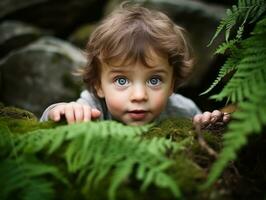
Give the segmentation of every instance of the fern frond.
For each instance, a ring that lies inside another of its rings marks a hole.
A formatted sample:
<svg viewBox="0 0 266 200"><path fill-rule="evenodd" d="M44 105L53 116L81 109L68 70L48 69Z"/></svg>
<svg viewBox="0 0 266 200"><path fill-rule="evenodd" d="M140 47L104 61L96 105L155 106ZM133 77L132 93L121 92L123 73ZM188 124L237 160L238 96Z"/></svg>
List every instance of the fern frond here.
<svg viewBox="0 0 266 200"><path fill-rule="evenodd" d="M251 8L246 12L249 12L249 23L255 23L259 18L265 14L266 10L266 2L263 0L245 0L243 4L243 6L240 5L242 4L238 4L241 6L238 7L244 7L244 8L249 7Z"/></svg>
<svg viewBox="0 0 266 200"><path fill-rule="evenodd" d="M248 140L248 136L252 134L257 134L261 132L262 127L266 125L266 118L265 114L266 110L266 106L265 102L266 96L265 92L266 82L264 84L259 86L256 91L254 91L253 95L248 98L248 101L242 102L239 105L239 111L235 112L232 117L233 117L234 121L229 124L229 128L228 132L224 136L224 143L223 141L224 146L220 154L218 160L214 164L209 175L208 180L205 186L209 186L215 182L229 162L236 159L238 150L246 144Z"/></svg>
<svg viewBox="0 0 266 200"><path fill-rule="evenodd" d="M228 48L229 49L235 48L235 44L239 41L236 39L232 40L227 41L229 42L225 42L220 45L215 52L215 54L224 54Z"/></svg>
<svg viewBox="0 0 266 200"><path fill-rule="evenodd" d="M256 24L255 28L250 37L244 40L240 41L240 48L235 55L231 55L230 60L236 56L240 58L239 62L236 66L237 70L231 79L221 92L220 94L212 96L217 100L222 100L223 98L227 98L233 102L238 103L238 109L232 116L233 120L229 125L229 130L224 136L224 146L220 154L218 159L214 164L209 175L208 181L205 186L210 186L220 175L229 162L236 159L238 150L247 143L249 135L261 133L262 127L266 125L266 115L265 117L266 107L265 101L266 95L265 91L266 85L266 42L265 38L266 32L266 17L265 16ZM256 12L257 8L257 3L249 12L249 13ZM260 0L249 1L248 5L255 2L263 3ZM241 0L239 4L246 5L248 1ZM253 17L258 16L253 13ZM265 5L266 1L262 4ZM264 11L266 8L264 5Z"/></svg>
<svg viewBox="0 0 266 200"><path fill-rule="evenodd" d="M91 141L96 144L102 141L104 147L90 143L88 146L88 152L86 162L81 169L80 167L82 176L79 176L79 180L85 179L84 191L86 191L101 180L112 170L111 183L108 193L110 199L115 199L115 192L120 184L131 174L134 166L138 168L144 169L144 175L140 177L138 176L145 186L142 187L142 189L152 183L156 185L156 181L157 176L168 176L163 171L173 163L164 156L166 149L174 145L169 141L162 138L155 138L151 140L142 140L139 138L124 136L120 137L109 137L108 140L94 136ZM170 188L173 194L180 196L180 192L173 182L170 181L163 185L158 185L156 186ZM76 155L72 153L71 157L76 157ZM159 166L159 169L155 170L155 166ZM166 168L162 168L163 164ZM171 180L170 176L168 180Z"/></svg>
<svg viewBox="0 0 266 200"><path fill-rule="evenodd" d="M258 0L254 1L246 0L239 0L237 6L233 5L231 9L227 9L226 14L226 16L221 20L220 24L217 29L208 46L210 46L220 33L225 29L225 37L226 43L230 37L231 32L232 28L238 24L239 24L239 26L235 38L239 39L242 38L243 31L244 29L244 25L247 23L253 23L260 19L259 18L265 14L266 10L266 4L265 0Z"/></svg>
<svg viewBox="0 0 266 200"><path fill-rule="evenodd" d="M227 14L225 18L221 20L221 22L216 31L208 46L210 46L214 40L223 29L225 29L225 33L226 41L220 45L217 49L215 53L218 54L224 54L228 48L231 52L230 58L229 58L224 65L220 70L218 76L207 90L200 94L201 95L207 94L209 92L221 81L224 76L236 69L239 65L238 66L239 59L244 57L243 53L241 49L238 50L236 46L241 40L244 29L244 25L248 22L251 23L258 19L266 13L266 2L263 0L256 0L252 1L248 0L238 0L238 6L232 6L232 8L227 10L226 14ZM228 41L231 29L238 23L240 23L235 38ZM265 34L264 30L258 30L265 25L260 24L261 27L256 29L256 38L250 38L250 40L261 41L264 41L259 38L260 32L261 31ZM252 48L252 41L250 41L250 44L248 48L244 48L247 52L243 52L247 54L250 48L251 47L253 55L256 51L260 51L257 46ZM220 94L212 96L212 98L219 100L223 99L228 95L224 95ZM235 99L236 95L234 94L231 99ZM240 46L246 44L241 43ZM247 61L241 61L245 63ZM231 68L233 70L227 70ZM231 87L230 85L227 87Z"/></svg>
<svg viewBox="0 0 266 200"><path fill-rule="evenodd" d="M255 90L257 90L257 86L263 84L266 79L266 71L265 67L266 63L266 42L265 38L266 32L266 19L262 19L257 25L252 36L249 38L241 42L242 49L239 49L238 54L241 59L236 66L237 70L233 76L228 84L223 89L220 94L214 95L211 97L217 100L221 100L226 97L233 102L240 102L251 95L252 95ZM232 56L229 60L234 58Z"/></svg>
<svg viewBox="0 0 266 200"><path fill-rule="evenodd" d="M10 153L13 147L13 145L11 133L7 126L0 124L0 158L5 157Z"/></svg>
<svg viewBox="0 0 266 200"><path fill-rule="evenodd" d="M235 23L237 14L237 10L234 12L232 12L232 10L228 9L226 11L226 17L221 20L220 24L217 28L214 35L211 40L207 46L210 46L217 37L222 31L226 26L227 31L229 28L229 30L231 29L230 26L232 27ZM233 10L234 10L236 8L234 5ZM228 33L227 34L228 36Z"/></svg>
<svg viewBox="0 0 266 200"><path fill-rule="evenodd" d="M250 96L253 95L254 91L256 91L259 85L263 84L265 82L266 74L266 69L262 68L258 68L258 69L255 68L249 71L242 70L238 70L230 81L225 87L220 94L214 95L210 97L217 100L221 100L225 98L225 97L229 99L230 101L234 103L243 101ZM243 65L238 65L241 67L245 66L249 67L250 65L247 64ZM260 62L256 67L261 66L262 66Z"/></svg>
<svg viewBox="0 0 266 200"><path fill-rule="evenodd" d="M237 6L233 5L231 9L228 9L226 13L227 17L224 22L225 32L225 40L228 41L230 34L231 30L235 25L237 23L237 19L240 14L241 10L239 10Z"/></svg>
<svg viewBox="0 0 266 200"><path fill-rule="evenodd" d="M200 94L200 95L204 95L210 92L216 85L220 83L220 82L223 78L237 69L237 67L236 67L238 64L240 59L237 57L233 57L230 59L226 60L226 61L222 67L221 68L219 72L217 77L209 88Z"/></svg>
<svg viewBox="0 0 266 200"><path fill-rule="evenodd" d="M8 199L10 195L14 196L15 193L18 198L24 199L42 199L44 200L53 199L54 195L53 185L51 180L49 181L42 177L49 175L64 183L68 183L65 179L61 174L58 169L53 166L46 165L38 161L32 157L26 156L21 156L15 159L9 158L1 161L0 166L0 199Z"/></svg>
<svg viewBox="0 0 266 200"><path fill-rule="evenodd" d="M89 193L91 189L107 176L111 177L110 185L108 191L109 199L115 199L117 189L129 176L133 171L133 167L137 169L136 178L143 182L141 189L145 189L151 184L170 189L174 196L180 197L181 193L175 181L165 172L167 168L171 166L174 162L166 157L166 150L176 151L185 145L185 141L179 145L164 138L154 138L150 140L146 140L140 137L145 132L149 129L150 125L144 126L128 126L112 121L103 121L101 122L92 122L59 127L54 129L50 129L35 131L22 135L15 139L16 151L27 153L35 153L41 151L47 152L47 154L52 154L58 150L63 151L63 158L67 166L67 170L71 173L77 174L77 182L83 189L84 193ZM159 177L163 179L163 182L158 181ZM67 146L62 149L63 144Z"/></svg>

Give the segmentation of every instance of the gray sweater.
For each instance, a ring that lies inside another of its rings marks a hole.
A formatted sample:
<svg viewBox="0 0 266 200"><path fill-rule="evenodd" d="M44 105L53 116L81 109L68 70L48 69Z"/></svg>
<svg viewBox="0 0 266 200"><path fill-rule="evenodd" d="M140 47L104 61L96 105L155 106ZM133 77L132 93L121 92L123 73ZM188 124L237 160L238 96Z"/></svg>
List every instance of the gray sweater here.
<svg viewBox="0 0 266 200"><path fill-rule="evenodd" d="M158 119L156 120L161 120L167 117L180 117L191 118L195 115L201 112L194 102L191 100L179 94L172 94L169 98L165 109L160 115ZM112 120L112 117L106 106L104 99L100 99L96 97L91 93L86 90L84 90L81 94L80 98L76 101L76 102L89 105L90 107L98 109L102 113L99 119L102 120ZM46 109L42 115L40 119L40 121L47 121L48 119L48 114L51 109L60 104L65 104L63 103L55 103L57 104L53 104L47 108Z"/></svg>

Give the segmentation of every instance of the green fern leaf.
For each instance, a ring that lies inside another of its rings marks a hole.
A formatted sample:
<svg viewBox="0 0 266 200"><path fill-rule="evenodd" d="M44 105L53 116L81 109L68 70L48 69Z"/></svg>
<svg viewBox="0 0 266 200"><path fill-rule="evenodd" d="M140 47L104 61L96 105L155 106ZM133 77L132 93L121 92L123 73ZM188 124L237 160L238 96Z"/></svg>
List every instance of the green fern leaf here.
<svg viewBox="0 0 266 200"><path fill-rule="evenodd" d="M233 72L237 69L236 66L238 65L239 59L238 57L234 57L232 58L227 60L223 66L221 68L216 79L215 80L209 88L200 94L200 95L204 95L210 92L224 77Z"/></svg>
<svg viewBox="0 0 266 200"><path fill-rule="evenodd" d="M46 165L40 162L34 158L30 156L21 156L15 159L10 158L3 160L0 164L0 199L7 199L10 195L15 193L17 195L22 199L35 199L36 198L45 200L54 198L54 193L52 181L48 181L42 177L45 176L50 175L65 184L68 184L66 180L59 171L58 169L53 166Z"/></svg>
<svg viewBox="0 0 266 200"><path fill-rule="evenodd" d="M238 150L246 144L248 140L248 136L252 134L257 134L261 132L262 127L266 125L266 119L265 115L266 109L265 101L266 95L263 91L266 86L266 81L265 84L258 88L257 92L253 93L248 100L250 101L243 102L239 104L239 111L235 112L232 116L234 120L230 125L229 123L229 128L228 132L224 136L224 143L223 141L224 146L219 156L218 160L214 164L208 178L208 180L205 186L209 186L215 182L229 162L236 159Z"/></svg>
<svg viewBox="0 0 266 200"><path fill-rule="evenodd" d="M235 25L240 24L237 31L235 38L240 39L242 36L244 28L245 23L253 23L260 19L259 18L265 14L266 10L266 4L265 0L250 1L248 0L239 0L238 2L238 6L233 5L231 9L227 9L226 13L226 17L225 17L221 20L220 24L217 29L209 44L207 45L209 46L213 43L214 39L221 33L224 28L225 30L225 38L226 42L229 40L231 32L231 31Z"/></svg>
<svg viewBox="0 0 266 200"><path fill-rule="evenodd" d="M222 43L217 49L215 52L215 54L224 54L227 49L230 49L235 48L235 44L239 41L236 39L232 40L230 40L227 42Z"/></svg>
<svg viewBox="0 0 266 200"><path fill-rule="evenodd" d="M219 26L218 26L214 35L210 41L207 45L209 47L217 37L222 31L224 29L226 22L227 21L222 20Z"/></svg>
<svg viewBox="0 0 266 200"><path fill-rule="evenodd" d="M223 89L220 94L214 95L210 97L220 101L226 97L233 102L240 102L251 95L254 90L257 90L256 86L265 83L266 75L265 65L266 63L266 42L265 38L266 30L266 19L260 21L254 31L253 35L249 38L241 42L242 49L239 49L238 57L243 57L236 66L238 70L236 72L228 84Z"/></svg>
<svg viewBox="0 0 266 200"><path fill-rule="evenodd" d="M7 126L0 124L0 147L1 151L0 154L0 158L5 157L10 153L13 147L12 135L10 131Z"/></svg>
<svg viewBox="0 0 266 200"><path fill-rule="evenodd" d="M265 16L266 8L266 2L263 0L239 0L237 8L233 7L231 12L228 13L228 16L220 23L229 30L237 21L240 25L236 38L239 42L237 50L233 48L233 52L228 59L227 62L235 61L233 66L236 70L233 76L220 93L212 96L213 99L220 100L226 98L231 101L238 104L238 109L232 116L233 120L229 125L228 131L224 136L224 146L212 168L205 186L206 188L215 182L229 162L237 158L237 153L248 141L248 136L252 134L260 134L262 130L262 127L266 125L266 115L265 117L266 107L265 100L266 96L265 92L266 84L266 37L266 20ZM257 22L255 28L251 34L246 40L241 40L245 24ZM221 78L224 73L221 73L222 69L213 85L215 85ZM226 44L221 44L221 52L226 53L222 50L226 48ZM232 17L233 13L238 14L234 17ZM227 36L230 34L227 32Z"/></svg>
<svg viewBox="0 0 266 200"><path fill-rule="evenodd" d="M133 166L134 162L130 161L132 162L125 162L122 164L118 165L119 170L116 170L112 177L112 181L113 180L110 187L108 191L108 195L111 200L113 200L115 199L116 191L121 183L122 182L129 176L132 171Z"/></svg>
<svg viewBox="0 0 266 200"><path fill-rule="evenodd" d="M166 151L170 149L174 152L181 149L186 142L177 144L163 138L154 138L150 140L146 140L140 137L145 132L151 127L151 125L143 126L128 126L112 121L103 121L101 122L93 122L62 126L52 129L39 130L20 135L15 138L15 147L16 152L21 153L33 154L42 151L50 155L59 150L63 152L63 158L67 166L67 170L71 173L77 174L77 184L82 186L82 190L85 194L90 192L95 186L107 176L111 178L108 190L108 195L109 199L115 199L117 189L128 177L133 171L133 166L139 168L136 174L136 178L143 182L144 188L147 188L150 184L154 184L159 187L164 187L170 189L174 195L178 197L181 195L179 189L174 180L164 171L174 163L166 157ZM159 184L157 176L165 178L163 184Z"/></svg>

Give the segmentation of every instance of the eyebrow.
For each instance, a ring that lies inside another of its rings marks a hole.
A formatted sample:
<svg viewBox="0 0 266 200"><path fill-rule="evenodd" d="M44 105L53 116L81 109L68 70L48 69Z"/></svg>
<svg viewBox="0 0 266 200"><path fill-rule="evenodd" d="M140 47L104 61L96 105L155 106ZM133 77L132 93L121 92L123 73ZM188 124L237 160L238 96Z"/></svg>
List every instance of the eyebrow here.
<svg viewBox="0 0 266 200"><path fill-rule="evenodd" d="M110 73L116 73L129 72L130 70L123 69L122 66L120 69L116 68L112 68L109 72Z"/></svg>
<svg viewBox="0 0 266 200"><path fill-rule="evenodd" d="M163 69L156 69L151 72L159 73L162 73L167 74L167 70Z"/></svg>
<svg viewBox="0 0 266 200"><path fill-rule="evenodd" d="M126 73L132 71L131 69L126 69L122 67L120 68L113 68L108 72L111 73ZM162 73L167 74L167 69L166 71L163 67L162 69L155 69L150 71L153 73ZM152 69L154 68L150 68L148 69Z"/></svg>

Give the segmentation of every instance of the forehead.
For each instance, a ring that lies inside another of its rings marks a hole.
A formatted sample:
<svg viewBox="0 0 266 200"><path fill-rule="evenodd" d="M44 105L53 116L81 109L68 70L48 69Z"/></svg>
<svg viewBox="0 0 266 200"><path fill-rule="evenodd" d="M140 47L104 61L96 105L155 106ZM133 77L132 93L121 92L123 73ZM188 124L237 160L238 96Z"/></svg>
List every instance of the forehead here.
<svg viewBox="0 0 266 200"><path fill-rule="evenodd" d="M157 52L149 48L147 48L147 50L143 56L139 56L139 58L137 59L129 57L125 57L120 59L109 60L108 62L103 62L101 61L103 67L106 68L106 67L111 68L131 68L134 66L144 66L148 68L170 68L171 66L169 65L168 56L162 53Z"/></svg>

